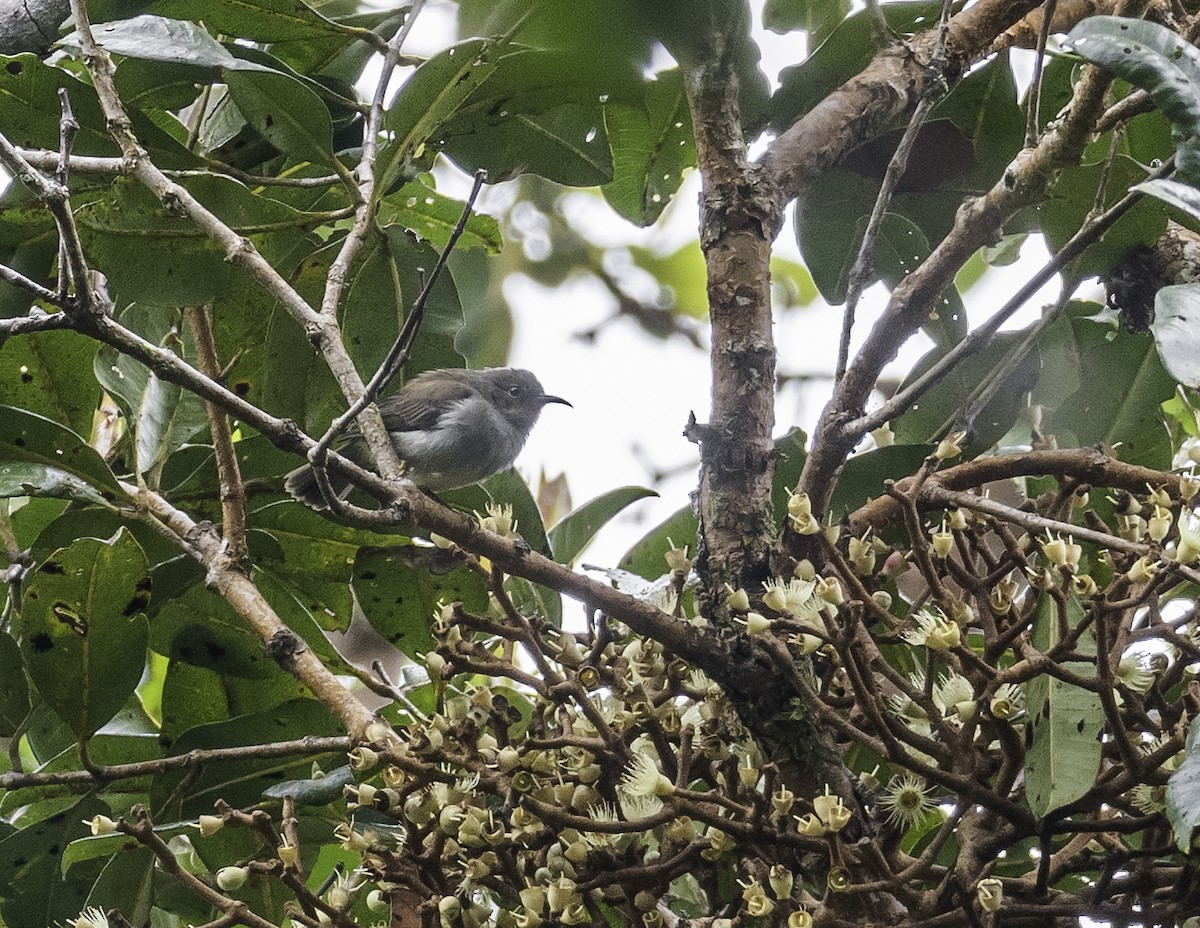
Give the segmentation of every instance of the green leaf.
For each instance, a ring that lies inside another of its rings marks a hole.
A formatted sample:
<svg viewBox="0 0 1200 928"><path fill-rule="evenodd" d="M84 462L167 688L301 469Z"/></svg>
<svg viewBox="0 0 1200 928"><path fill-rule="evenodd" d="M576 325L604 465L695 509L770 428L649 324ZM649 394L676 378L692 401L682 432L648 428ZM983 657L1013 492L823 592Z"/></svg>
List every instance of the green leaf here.
<svg viewBox="0 0 1200 928"><path fill-rule="evenodd" d="M86 866L64 880L59 867L60 850L89 831L87 823L96 814L111 815L113 810L93 795L79 800L71 799L61 804L56 814L28 824L0 840L0 884L5 887L2 916L7 928L39 928L66 922L77 917L84 906L90 889L98 875L99 868L89 871Z"/></svg>
<svg viewBox="0 0 1200 928"><path fill-rule="evenodd" d="M30 707L28 685L23 667L19 645L7 632L0 632L0 737L11 737L28 714Z"/></svg>
<svg viewBox="0 0 1200 928"><path fill-rule="evenodd" d="M0 498L25 497L42 497L64 499L74 499L108 506L108 500L88 483L60 469L29 462L0 461Z"/></svg>
<svg viewBox="0 0 1200 928"><path fill-rule="evenodd" d="M1186 854L1192 849L1195 832L1200 826L1200 718L1194 717L1191 722L1184 750L1184 759L1168 780L1166 788L1166 813L1180 851Z"/></svg>
<svg viewBox="0 0 1200 928"><path fill-rule="evenodd" d="M1200 130L1200 50L1170 29L1153 22L1112 16L1093 16L1082 21L1068 34L1067 41L1072 44L1076 53L1148 92L1158 108L1189 137Z"/></svg>
<svg viewBox="0 0 1200 928"><path fill-rule="evenodd" d="M65 89L70 97L73 112L80 126L74 140L73 153L79 155L120 156L120 151L108 131L106 121L94 89L62 69L46 64L30 53L14 56L0 56L0 122L9 141L18 146L58 150L60 108L57 94L59 89ZM197 157L138 109L130 112L134 132L140 142L163 168L193 168L201 164Z"/></svg>
<svg viewBox="0 0 1200 928"><path fill-rule="evenodd" d="M640 487L630 486L611 490L584 504L564 518L549 531L548 538L554 559L564 564L571 564L602 527L627 507L638 500L658 495L655 491Z"/></svg>
<svg viewBox="0 0 1200 928"><path fill-rule="evenodd" d="M928 444L895 444L855 455L845 462L831 501L830 510L836 518L855 511L869 501L883 494L887 480L899 480L914 473L932 450Z"/></svg>
<svg viewBox="0 0 1200 928"><path fill-rule="evenodd" d="M32 195L21 184L11 184L0 196L0 263L33 280L47 280L51 275L58 250L57 231L49 212L34 201ZM34 296L19 286L0 281L0 318L9 318L25 314L34 303ZM7 369L10 365L0 365L0 371Z"/></svg>
<svg viewBox="0 0 1200 928"><path fill-rule="evenodd" d="M1157 468L1169 468L1173 452L1161 405L1174 395L1175 384L1160 362L1150 334L1131 334L1085 316L1096 304L1073 304L1039 336L1039 348L1044 372L1034 391L1034 401L1047 408L1042 431L1057 436L1061 447L1084 447L1101 443L1114 447L1120 460Z"/></svg>
<svg viewBox="0 0 1200 928"><path fill-rule="evenodd" d="M795 212L795 227L805 261L819 290L829 303L842 303L846 300L849 273L863 240L877 189L875 181L844 170L836 170L822 176ZM889 210L881 221L872 258L870 280L881 280L889 287L894 287L930 255L930 247L925 232L905 215ZM938 344L948 346L960 340L968 330L966 313L956 289L949 287L930 310L923 328ZM848 206L848 201L863 206L862 211Z"/></svg>
<svg viewBox="0 0 1200 928"><path fill-rule="evenodd" d="M150 8L163 15L185 19L202 21L215 31L263 42L273 42L308 38L325 34L339 35L343 30L338 25L319 13L303 0L155 0Z"/></svg>
<svg viewBox="0 0 1200 928"><path fill-rule="evenodd" d="M459 120L446 129L444 154L465 171L486 170L488 182L497 182L530 173L567 186L592 186L606 183L613 178L612 158L600 107L569 103L536 113L512 113L495 124L476 124L467 120Z"/></svg>
<svg viewBox="0 0 1200 928"><path fill-rule="evenodd" d="M94 486L107 501L111 502L124 494L116 478L98 453L73 432L54 421L26 410L0 405L0 460L27 462L66 472Z"/></svg>
<svg viewBox="0 0 1200 928"><path fill-rule="evenodd" d="M134 434L136 447L136 462L131 462L139 473L149 473L170 455L208 428L207 413L201 400L194 394L173 383L161 379L144 365L106 345L101 348L95 359L95 374L108 393L118 401ZM196 361L189 329L182 319L180 311L168 307L133 304L119 314L119 321L153 343L168 349L194 365Z"/></svg>
<svg viewBox="0 0 1200 928"><path fill-rule="evenodd" d="M838 24L829 37L801 64L785 68L779 73L780 87L771 98L769 106L770 126L777 131L784 131L834 90L865 68L878 50L870 18L865 12L858 12ZM881 10L888 25L897 32L909 34L936 26L943 4L931 2L882 3Z"/></svg>
<svg viewBox="0 0 1200 928"><path fill-rule="evenodd" d="M145 555L131 534L123 529L107 541L85 538L57 551L35 569L25 583L18 628L25 664L39 693L81 738L92 734L112 718L136 688L144 668L148 629L144 612L148 605L150 588Z"/></svg>
<svg viewBox="0 0 1200 928"><path fill-rule="evenodd" d="M1129 155L1119 155L1107 163L1094 163L1066 169L1060 173L1048 200L1039 207L1040 223L1052 248L1058 249L1083 226L1096 207L1100 183L1105 184L1101 207L1107 208L1124 196L1127 190L1143 181L1149 170ZM1167 228L1167 210L1163 203L1153 197L1144 197L1123 214L1101 237L1070 263L1068 272L1075 279L1104 274L1134 247L1152 245Z"/></svg>
<svg viewBox="0 0 1200 928"><path fill-rule="evenodd" d="M235 65L234 57L201 26L195 23L153 15L141 15L131 18L93 25L95 38L109 53L142 59L210 68L230 67ZM61 44L69 48L78 48L78 33L72 33L61 40Z"/></svg>
<svg viewBox="0 0 1200 928"><path fill-rule="evenodd" d="M466 204L438 192L432 185L432 175L422 175L383 199L380 204L379 222L383 227L396 223L411 231L439 250L445 248ZM455 247L462 249L481 248L492 254L499 253L502 242L498 223L494 218L473 211Z"/></svg>
<svg viewBox="0 0 1200 928"><path fill-rule="evenodd" d="M1040 819L1080 798L1093 786L1100 763L1102 748L1100 739L1104 726L1103 708L1098 694L1042 674L1025 684L1028 714L1031 721L1032 740L1026 756L1026 800L1033 814ZM1032 634L1033 645L1044 653L1059 642L1060 622L1055 598L1043 591L1039 596ZM1086 616L1077 596L1068 594L1066 624L1073 629ZM1091 663L1067 662L1064 668L1086 674L1091 668ZM1086 652L1094 644L1085 632L1078 649Z"/></svg>
<svg viewBox="0 0 1200 928"><path fill-rule="evenodd" d="M623 555L618 564L619 569L630 572L651 581L663 576L667 571L665 553L673 547L686 545L693 553L696 549L698 522L691 506L681 508L644 535Z"/></svg>
<svg viewBox="0 0 1200 928"><path fill-rule="evenodd" d="M333 156L333 134L332 119L325 103L313 90L286 74L263 70L239 70L227 69L224 73L224 80L237 107L255 129L280 150L297 159L329 164Z"/></svg>
<svg viewBox="0 0 1200 928"><path fill-rule="evenodd" d="M1193 388L1200 388L1200 325L1200 284L1181 284L1162 288L1155 296L1154 320L1151 325L1159 357L1167 371L1177 382Z"/></svg>
<svg viewBox="0 0 1200 928"><path fill-rule="evenodd" d="M622 217L640 226L652 225L659 217L679 188L685 169L695 166L696 152L689 109L680 70L676 68L662 73L646 83L644 100L638 105L611 103L604 108L605 127L612 152L613 180L602 188L606 199Z"/></svg>
<svg viewBox="0 0 1200 928"><path fill-rule="evenodd" d="M376 164L377 187L382 193L389 188L396 175L407 172L409 164L430 162L435 151L431 145L433 136L495 71L499 50L494 43L483 39L470 39L443 50L418 67L401 89L384 115L381 127L388 139L381 147Z"/></svg>
<svg viewBox="0 0 1200 928"><path fill-rule="evenodd" d="M239 808L258 803L266 789L285 779L297 779L311 773L313 762L332 760L337 754L322 755L306 754L276 758L254 758L207 765L199 771L169 771L155 778L151 797L154 806L180 818L190 817L211 811L213 802L220 798ZM172 746L173 754L183 754L196 749L211 749L255 745L263 742L263 731L269 731L272 740L289 740L310 736L323 737L344 735L343 728L324 705L314 699L298 699L265 711L241 716L225 722L191 728Z"/></svg>
<svg viewBox="0 0 1200 928"><path fill-rule="evenodd" d="M973 391L990 380L993 371L1027 333L1021 332L1006 332L997 334L980 350L957 364L946 377L919 398L915 404L892 423L897 443L909 445L924 445L937 441L953 428L969 427L968 457L980 453L1000 441L1014 424L1025 405L1025 396L1036 382L1039 370L1039 358L1036 351L1029 350L970 423L961 423L960 418ZM946 352L935 349L921 359L904 381L902 388L933 366Z"/></svg>
<svg viewBox="0 0 1200 928"><path fill-rule="evenodd" d="M356 600L373 628L390 643L411 658L430 650L435 646L430 626L441 602L461 602L468 611L486 611L488 600L487 588L479 575L462 565L459 557L437 548L394 547L360 548L355 559L352 583Z"/></svg>
<svg viewBox="0 0 1200 928"><path fill-rule="evenodd" d="M795 30L808 31L812 43L816 45L823 41L837 24L842 21L851 8L850 0L766 0L762 13L763 26L773 32L783 34Z"/></svg>
<svg viewBox="0 0 1200 928"><path fill-rule="evenodd" d="M1133 185L1130 189L1143 192L1165 203L1179 212L1186 221L1193 225L1200 224L1200 190L1190 184L1167 178L1157 178Z"/></svg>
<svg viewBox="0 0 1200 928"><path fill-rule="evenodd" d="M32 333L4 340L0 347L0 401L49 417L81 434L90 434L99 400L99 388L89 369L96 350L96 342L72 331L47 331Z"/></svg>
<svg viewBox="0 0 1200 928"><path fill-rule="evenodd" d="M126 302L139 301L154 305L184 306L204 303L229 290L249 288L251 280L247 272L231 264L223 250L189 219L166 209L150 191L131 179L120 178L101 195L75 210L81 237L91 261L108 276L111 288ZM207 208L237 232L249 236L282 226L289 240L303 240L304 215L274 199L253 193L239 182L220 176L208 174L179 180Z"/></svg>

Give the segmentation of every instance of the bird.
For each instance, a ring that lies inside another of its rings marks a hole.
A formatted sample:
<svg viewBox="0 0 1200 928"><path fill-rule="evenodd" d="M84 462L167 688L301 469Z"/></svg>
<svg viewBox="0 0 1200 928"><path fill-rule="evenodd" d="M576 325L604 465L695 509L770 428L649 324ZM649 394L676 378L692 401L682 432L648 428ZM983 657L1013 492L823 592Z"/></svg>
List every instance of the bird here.
<svg viewBox="0 0 1200 928"><path fill-rule="evenodd" d="M378 402L379 411L397 454L405 465L404 475L425 491L436 492L473 484L512 465L546 404L573 405L563 398L546 393L536 376L528 370L504 367L479 370L435 369L416 375L393 394ZM329 508L310 465L305 464L286 474L285 488L295 499L317 510ZM368 470L375 464L362 434L353 429L338 446L339 453ZM353 484L330 472L331 487L339 499L348 495Z"/></svg>

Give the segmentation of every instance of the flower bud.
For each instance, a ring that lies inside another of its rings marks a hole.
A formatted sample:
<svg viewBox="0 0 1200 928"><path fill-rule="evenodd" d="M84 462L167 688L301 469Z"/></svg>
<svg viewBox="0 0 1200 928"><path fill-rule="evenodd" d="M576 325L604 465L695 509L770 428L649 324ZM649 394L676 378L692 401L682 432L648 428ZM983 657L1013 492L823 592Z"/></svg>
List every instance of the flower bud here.
<svg viewBox="0 0 1200 928"><path fill-rule="evenodd" d="M884 425L870 433L878 448L883 448L892 446L895 442L895 437L889 422Z"/></svg>
<svg viewBox="0 0 1200 928"><path fill-rule="evenodd" d="M202 837L208 837L214 834L224 826L224 820L221 816L207 815L200 815L198 822L198 828Z"/></svg>
<svg viewBox="0 0 1200 928"><path fill-rule="evenodd" d="M977 898L983 911L991 913L999 911L1003 902L1003 885L1000 879L993 877L981 879L977 885Z"/></svg>
<svg viewBox="0 0 1200 928"><path fill-rule="evenodd" d="M236 890L244 885L250 875L247 867L226 866L218 870L216 876L217 886L224 891Z"/></svg>
<svg viewBox="0 0 1200 928"><path fill-rule="evenodd" d="M99 836L112 834L117 831L118 823L109 817L104 815L96 815L90 820L84 820L84 824L88 824L92 835Z"/></svg>
<svg viewBox="0 0 1200 928"><path fill-rule="evenodd" d="M944 559L949 556L954 547L953 534L947 530L945 521L943 521L940 528L931 533L931 545L934 556L940 559Z"/></svg>
<svg viewBox="0 0 1200 928"><path fill-rule="evenodd" d="M966 431L959 431L951 434L942 439L932 455L937 461L942 462L956 458L962 453L962 443L966 436Z"/></svg>

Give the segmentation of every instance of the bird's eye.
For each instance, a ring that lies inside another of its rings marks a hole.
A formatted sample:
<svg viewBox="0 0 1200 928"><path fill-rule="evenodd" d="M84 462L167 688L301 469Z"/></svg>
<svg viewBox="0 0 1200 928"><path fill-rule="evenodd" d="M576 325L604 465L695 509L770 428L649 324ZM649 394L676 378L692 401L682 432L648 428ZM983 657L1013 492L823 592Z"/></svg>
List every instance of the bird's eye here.
<svg viewBox="0 0 1200 928"><path fill-rule="evenodd" d="M514 385L510 387L507 391L510 396L515 397L519 395L521 391L519 386Z"/></svg>

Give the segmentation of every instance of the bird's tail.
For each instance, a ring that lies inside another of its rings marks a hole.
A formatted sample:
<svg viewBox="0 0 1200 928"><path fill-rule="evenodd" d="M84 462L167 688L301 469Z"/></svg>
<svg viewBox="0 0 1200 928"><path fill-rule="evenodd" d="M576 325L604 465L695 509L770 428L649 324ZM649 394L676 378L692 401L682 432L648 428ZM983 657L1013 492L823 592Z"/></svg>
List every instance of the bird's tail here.
<svg viewBox="0 0 1200 928"><path fill-rule="evenodd" d="M292 497L316 510L325 510L329 508L328 503L323 494L311 466L305 464L288 473L285 479L285 489ZM350 485L337 480L329 475L332 488L339 498L343 498L350 489Z"/></svg>

